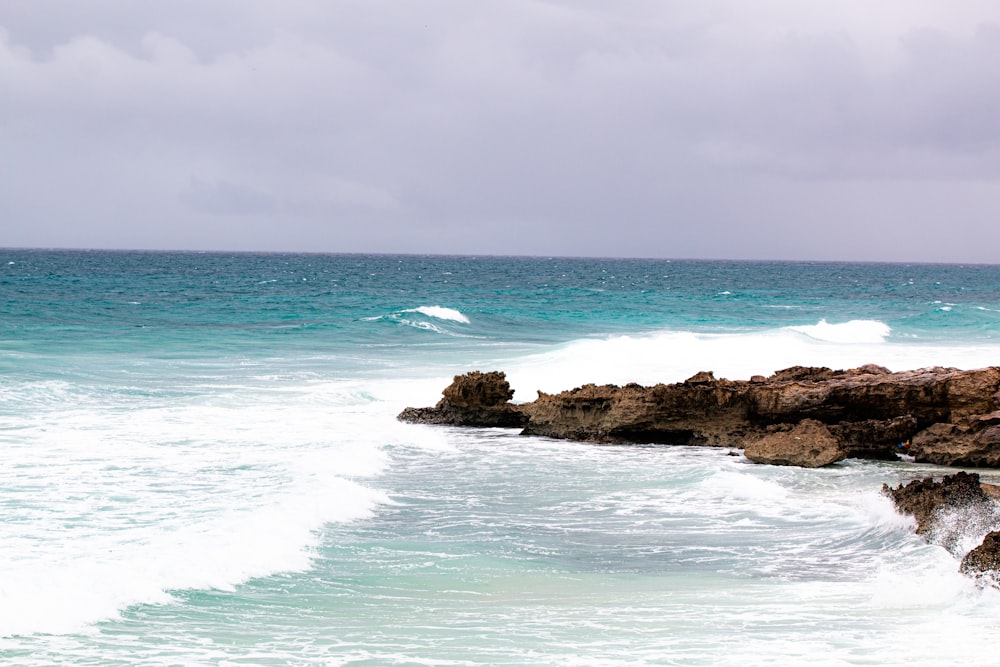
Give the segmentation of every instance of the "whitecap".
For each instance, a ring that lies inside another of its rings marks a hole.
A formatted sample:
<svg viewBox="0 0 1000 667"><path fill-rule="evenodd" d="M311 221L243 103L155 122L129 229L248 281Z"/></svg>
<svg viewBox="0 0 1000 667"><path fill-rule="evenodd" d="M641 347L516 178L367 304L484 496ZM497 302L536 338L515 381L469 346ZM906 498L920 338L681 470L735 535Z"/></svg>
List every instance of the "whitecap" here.
<svg viewBox="0 0 1000 667"><path fill-rule="evenodd" d="M382 444L403 440L404 433L390 416L398 409L373 397L385 391L401 391L391 384L377 386L340 381L297 384L290 379L275 386L206 386L213 394L198 394L208 399L162 405L159 400L124 399L61 382L27 384L21 393L42 404L12 424L25 435L4 451L9 465L0 480L13 498L31 496L31 503L9 505L0 526L0 543L5 545L0 571L0 636L76 633L137 603L165 604L176 600L170 591L189 589L229 589L251 578L308 569L312 563L323 525L365 519L390 500L363 481L378 477L390 463Z"/></svg>
<svg viewBox="0 0 1000 667"><path fill-rule="evenodd" d="M798 332L817 340L835 343L881 343L891 334L891 328L884 323L876 320L852 320L848 322L836 324L831 324L822 318L817 324L789 327L790 330Z"/></svg>
<svg viewBox="0 0 1000 667"><path fill-rule="evenodd" d="M869 320L857 320L839 324L829 324L823 321L816 325L732 333L702 333L690 331L661 331L642 335L579 339L503 364L508 378L516 392L515 400L533 400L536 391L557 392L588 383L605 384L680 382L700 371L712 370L717 377L737 380L770 373L796 365L823 366L838 369L852 368L873 362L896 371L938 365L969 369L992 365L1000 353L1000 343L980 343L965 345L920 342L909 334L887 338L891 330L885 323Z"/></svg>
<svg viewBox="0 0 1000 667"><path fill-rule="evenodd" d="M439 306L421 306L416 308L403 310L404 313L419 313L429 317L450 321L468 324L470 322L469 318L459 311L455 309Z"/></svg>

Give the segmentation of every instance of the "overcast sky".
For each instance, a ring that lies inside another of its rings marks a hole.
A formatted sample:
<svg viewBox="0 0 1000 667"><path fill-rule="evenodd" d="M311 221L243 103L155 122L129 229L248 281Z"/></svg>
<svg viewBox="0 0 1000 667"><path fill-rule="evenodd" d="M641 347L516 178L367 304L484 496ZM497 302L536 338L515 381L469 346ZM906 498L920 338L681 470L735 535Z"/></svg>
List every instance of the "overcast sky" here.
<svg viewBox="0 0 1000 667"><path fill-rule="evenodd" d="M1000 3L995 0L756 0L549 0L312 0L4 0L0 5L0 246L623 256L657 257L1000 262Z"/></svg>

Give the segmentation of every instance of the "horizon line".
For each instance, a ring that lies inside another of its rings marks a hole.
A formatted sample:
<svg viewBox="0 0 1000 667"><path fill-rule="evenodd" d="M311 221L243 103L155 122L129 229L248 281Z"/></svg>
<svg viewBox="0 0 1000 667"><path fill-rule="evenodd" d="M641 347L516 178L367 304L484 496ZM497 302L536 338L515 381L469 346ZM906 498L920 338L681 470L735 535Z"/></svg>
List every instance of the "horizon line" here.
<svg viewBox="0 0 1000 667"><path fill-rule="evenodd" d="M765 263L808 264L906 265L975 266L1000 266L1000 262L924 260L797 259L709 257L597 255L518 254L505 253L441 252L320 251L288 250L265 250L150 248L127 247L115 248L51 246L0 246L0 252L11 251L46 252L91 252L168 254L247 255L347 256L392 257L460 258L469 259L485 258L510 259L624 261Z"/></svg>

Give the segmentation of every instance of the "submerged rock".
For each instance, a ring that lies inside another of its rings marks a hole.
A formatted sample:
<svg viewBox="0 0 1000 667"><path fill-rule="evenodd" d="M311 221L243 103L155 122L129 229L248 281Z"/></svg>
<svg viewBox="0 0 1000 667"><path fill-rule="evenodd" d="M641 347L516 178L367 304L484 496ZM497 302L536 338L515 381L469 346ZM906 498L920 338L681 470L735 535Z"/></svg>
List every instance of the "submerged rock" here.
<svg viewBox="0 0 1000 667"><path fill-rule="evenodd" d="M485 373L475 371L455 376L452 384L443 390L443 397L433 408L407 408L398 415L399 420L414 423L485 427L523 427L527 422L527 416L516 407L509 403L514 394L503 372L494 371Z"/></svg>

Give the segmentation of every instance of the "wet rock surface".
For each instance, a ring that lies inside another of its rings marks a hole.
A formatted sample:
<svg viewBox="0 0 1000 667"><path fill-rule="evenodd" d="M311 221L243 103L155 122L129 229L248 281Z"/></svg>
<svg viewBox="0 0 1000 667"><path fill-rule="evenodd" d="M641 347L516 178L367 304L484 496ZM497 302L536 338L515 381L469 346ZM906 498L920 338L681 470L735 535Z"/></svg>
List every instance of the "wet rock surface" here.
<svg viewBox="0 0 1000 667"><path fill-rule="evenodd" d="M894 488L883 484L883 493L891 499L901 513L912 515L917 520L917 534L931 533L937 526L943 513L957 510L967 514L978 513L995 514L995 503L984 489L978 474L961 471L936 481L931 477L912 481Z"/></svg>
<svg viewBox="0 0 1000 667"><path fill-rule="evenodd" d="M822 422L806 419L787 431L778 431L764 436L746 446L744 455L753 462L777 465L790 465L810 468L824 466L845 458L846 452L839 441Z"/></svg>
<svg viewBox="0 0 1000 667"><path fill-rule="evenodd" d="M985 534L981 544L964 555L959 568L965 574L990 578L991 583L997 583L1000 570L1000 508L996 500L996 486L982 483L978 474L961 471L938 480L931 478L915 480L895 488L883 485L883 493L891 499L901 513L912 515L917 523L917 533L923 535L928 542L942 546L959 558L971 537L976 540Z"/></svg>
<svg viewBox="0 0 1000 667"><path fill-rule="evenodd" d="M973 467L1000 467L1000 367L966 371L938 367L898 373L871 365L843 371L812 367L794 367L742 382L719 379L706 370L681 383L666 385L587 385L557 394L541 393L533 403L511 404L513 393L503 372L473 372L457 376L433 408L407 408L398 417L404 421L429 424L523 427L523 434L605 443L651 443L743 447L746 458L759 463L819 467L849 456L878 459L904 458L920 462ZM986 535L981 544L964 555L960 571L996 583L1000 573L1000 487L982 483L977 473L959 472L940 479L919 479L895 488L882 487L900 512L914 516L919 534L961 557L971 536Z"/></svg>
<svg viewBox="0 0 1000 667"><path fill-rule="evenodd" d="M1000 531L991 531L984 539L981 545L970 551L962 560L960 568L963 573L974 576L989 576L995 586L1000 579Z"/></svg>
<svg viewBox="0 0 1000 667"><path fill-rule="evenodd" d="M407 408L397 416L399 420L413 423L484 427L523 427L527 422L527 415L509 402L514 393L506 379L505 373L496 371L486 373L476 371L454 377L453 383L444 389L442 399L432 408Z"/></svg>
<svg viewBox="0 0 1000 667"><path fill-rule="evenodd" d="M848 370L797 366L742 382L716 378L711 371L702 371L682 383L650 385L587 385L556 394L540 393L533 403L509 404L512 394L503 372L473 373L457 376L435 408L409 408L399 415L403 421L474 426L523 426L525 434L604 443L635 443L749 447L751 452L780 445L789 451L797 443L803 447L802 457L774 456L766 462L805 461L788 465L808 465L824 457L807 455L812 449L841 450L842 456L891 460L902 454L918 462L971 467L1000 467L1000 367L965 371L938 367L894 373L881 366L868 365ZM790 440L784 434L804 424L811 425Z"/></svg>

